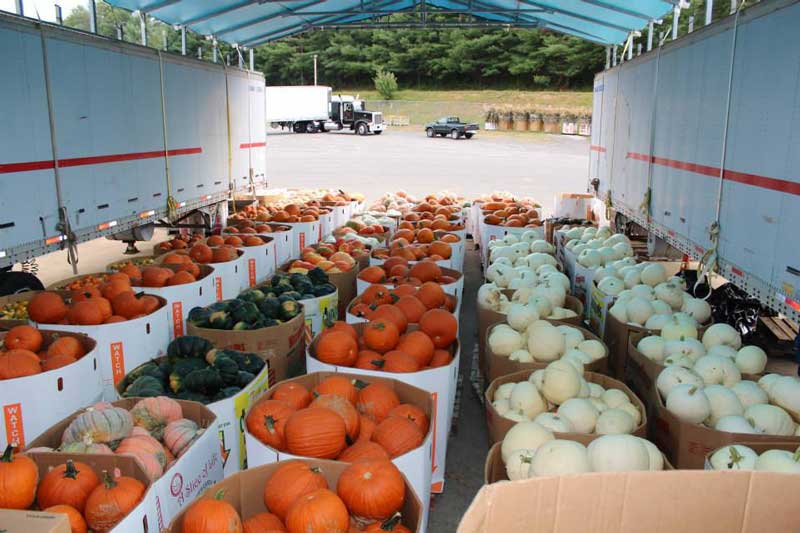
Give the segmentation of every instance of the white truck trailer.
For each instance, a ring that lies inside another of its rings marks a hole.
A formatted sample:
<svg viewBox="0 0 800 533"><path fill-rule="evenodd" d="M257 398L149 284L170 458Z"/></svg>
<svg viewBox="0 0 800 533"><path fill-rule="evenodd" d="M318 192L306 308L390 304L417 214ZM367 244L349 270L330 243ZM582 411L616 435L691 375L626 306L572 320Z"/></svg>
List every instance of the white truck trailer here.
<svg viewBox="0 0 800 533"><path fill-rule="evenodd" d="M111 235L168 218L174 220L195 210L209 209L228 200L232 192L254 188L265 181L264 77L259 73L211 63L7 14L0 14L0 72L4 72L0 89L0 270L37 256L95 238ZM23 273L1 272L0 294L12 292L36 281Z"/></svg>
<svg viewBox="0 0 800 533"><path fill-rule="evenodd" d="M702 259L709 267L716 261L721 275L769 307L797 321L800 317L800 98L800 31L800 3L796 0L773 0L752 5L729 17L596 75L594 82L594 102L589 181L619 219L633 221L643 227L654 239L662 239L694 260Z"/></svg>
<svg viewBox="0 0 800 533"><path fill-rule="evenodd" d="M324 131L324 124L328 120L331 97L331 88L324 86L268 86L265 91L266 103L266 121L274 128L289 128L298 133L312 133L318 131Z"/></svg>

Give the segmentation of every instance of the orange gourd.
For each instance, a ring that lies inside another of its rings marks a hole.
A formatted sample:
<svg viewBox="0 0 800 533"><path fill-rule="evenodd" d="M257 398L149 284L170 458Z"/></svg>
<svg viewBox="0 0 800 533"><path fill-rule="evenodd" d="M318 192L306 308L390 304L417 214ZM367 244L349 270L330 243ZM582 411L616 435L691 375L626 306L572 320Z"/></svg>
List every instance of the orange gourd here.
<svg viewBox="0 0 800 533"><path fill-rule="evenodd" d="M299 460L292 460L282 463L267 481L264 488L264 503L271 513L275 514L280 520L285 520L289 509L298 499L316 490L328 488L327 481L319 468L311 466Z"/></svg>
<svg viewBox="0 0 800 533"><path fill-rule="evenodd" d="M405 483L402 475L397 467L391 461L384 459L365 459L349 465L341 474L337 483L337 493L353 515L360 519L383 520L390 518L399 511L405 501Z"/></svg>
<svg viewBox="0 0 800 533"><path fill-rule="evenodd" d="M258 403L249 411L246 421L249 432L266 445L279 450L285 449L285 442L284 431L286 422L291 415L296 411L284 402L272 399L274 400L266 400Z"/></svg>
<svg viewBox="0 0 800 533"><path fill-rule="evenodd" d="M88 526L93 530L100 532L108 531L114 527L140 502L145 491L145 487L139 480L125 476L121 476L115 479L111 477L107 471L103 471L103 478L101 483L92 491L87 500L84 514Z"/></svg>
<svg viewBox="0 0 800 533"><path fill-rule="evenodd" d="M346 446L346 426L342 417L331 409L320 407L311 407L294 412L288 419L284 429L284 433L287 451L295 455L310 457L331 459L336 457Z"/></svg>
<svg viewBox="0 0 800 533"><path fill-rule="evenodd" d="M87 499L92 492L100 483L100 479L88 465L84 463L67 460L66 464L57 465L44 476L39 485L37 496L39 507L44 508L61 504L70 506L83 513Z"/></svg>
<svg viewBox="0 0 800 533"><path fill-rule="evenodd" d="M9 444L0 458L0 509L28 509L34 501L39 474L37 466L29 457L19 454L14 454L13 447Z"/></svg>
<svg viewBox="0 0 800 533"><path fill-rule="evenodd" d="M291 533L347 533L349 529L349 513L344 503L335 493L327 489L319 489L298 499L289 510L286 519L287 530Z"/></svg>
<svg viewBox="0 0 800 533"><path fill-rule="evenodd" d="M301 384L289 382L285 382L278 385L273 393L271 399L284 402L295 410L307 407L313 399L310 391Z"/></svg>
<svg viewBox="0 0 800 533"><path fill-rule="evenodd" d="M34 327L27 325L21 325L14 327L8 331L3 339L3 344L6 349L23 349L38 353L42 345L43 339L41 333Z"/></svg>
<svg viewBox="0 0 800 533"><path fill-rule="evenodd" d="M228 502L224 501L224 490L219 490L211 497L197 500L187 509L183 518L181 533L241 533L244 529L237 510Z"/></svg>
<svg viewBox="0 0 800 533"><path fill-rule="evenodd" d="M397 394L388 386L382 383L371 383L360 390L356 406L357 410L363 415L377 423L382 422L388 415L392 409L400 404Z"/></svg>
<svg viewBox="0 0 800 533"><path fill-rule="evenodd" d="M420 446L424 439L424 435L416 423L408 418L393 416L389 416L378 424L372 436L372 440L381 445L389 454L391 458L397 457Z"/></svg>

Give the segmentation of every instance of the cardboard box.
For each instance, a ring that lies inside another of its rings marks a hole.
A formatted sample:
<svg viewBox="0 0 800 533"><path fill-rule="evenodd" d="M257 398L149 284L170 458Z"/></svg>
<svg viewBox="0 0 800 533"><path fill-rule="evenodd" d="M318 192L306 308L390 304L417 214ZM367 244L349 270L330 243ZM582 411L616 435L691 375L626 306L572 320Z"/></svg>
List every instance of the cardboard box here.
<svg viewBox="0 0 800 533"><path fill-rule="evenodd" d="M345 205L339 205L341 202L329 201L323 201L319 203L327 209L330 210L333 216L333 229L336 229L345 225L348 221L352 212L352 208L349 204ZM332 230L327 233L322 232L327 236L331 234Z"/></svg>
<svg viewBox="0 0 800 533"><path fill-rule="evenodd" d="M366 382L380 382L394 389L402 403L411 403L421 408L431 420L429 431L421 446L391 460L405 476L419 497L422 504L421 524L427 524L430 499L434 427L433 423L435 411L431 395L426 391L398 380L370 375ZM274 463L289 459L307 459L269 447L250 434L245 427L248 462L248 468ZM301 384L311 390L326 377L336 374L364 380L364 375L353 372L312 372L286 381ZM265 401L271 398L274 392L273 386L258 401Z"/></svg>
<svg viewBox="0 0 800 533"><path fill-rule="evenodd" d="M59 332L42 329L40 332L44 339L44 347L60 336L78 337L84 348L86 354L74 363L63 367L34 375L12 379L3 380L0 389L0 405L5 429L0 435L0 448L4 449L9 444L22 448L31 440L37 437L55 423L77 410L102 400L103 394L103 384L98 362L99 352L96 341L82 334L68 332ZM0 343L5 336L4 331L0 336Z"/></svg>
<svg viewBox="0 0 800 533"><path fill-rule="evenodd" d="M220 263L209 263L214 269L213 277L216 300L219 301L236 298L241 291L243 285L248 277L243 249L237 249L238 258L231 261Z"/></svg>
<svg viewBox="0 0 800 533"><path fill-rule="evenodd" d="M110 530L110 533L125 533L135 531L155 531L159 529L159 524L155 501L156 497L155 490L149 478L137 460L129 456L119 455L83 454L78 460L75 454L51 453L34 452L27 454L38 466L40 480L53 468L64 463L69 459L75 459L88 465L102 480L102 471L108 471L110 475L131 477L145 484L146 490L141 501L134 508L117 526ZM32 531L52 531L48 529L27 529L22 533L32 533ZM0 509L0 527L5 527L4 518ZM65 532L71 532L68 524Z"/></svg>
<svg viewBox="0 0 800 533"><path fill-rule="evenodd" d="M255 235L265 240L264 244L257 246L245 246L240 248L243 253L243 259L246 275L241 277L242 284L240 290L245 290L265 281L275 273L277 260L275 246L275 239L269 235ZM242 234L243 238L254 234Z"/></svg>
<svg viewBox="0 0 800 533"><path fill-rule="evenodd" d="M489 484L504 481L509 481L505 465L502 459L502 451L501 453L502 442L496 442L490 449L487 456L484 468L484 483ZM674 470L674 468L669 462L666 457L662 454L664 461L664 466L663 470Z"/></svg>
<svg viewBox="0 0 800 533"><path fill-rule="evenodd" d="M330 283L337 287L338 311L337 316L341 317L345 316L347 307L350 302L356 295L356 279L359 269L360 271L358 260L352 269L346 272L332 273L327 273ZM288 272L291 267L292 261L289 261L281 266L279 270L283 272Z"/></svg>
<svg viewBox="0 0 800 533"><path fill-rule="evenodd" d="M290 223L282 222L281 224L292 228L293 232L293 239L290 257L288 259L300 257L301 250L307 246L311 246L320 241L321 231L321 223L319 220L312 222L304 222Z"/></svg>
<svg viewBox="0 0 800 533"><path fill-rule="evenodd" d="M795 499L787 496L800 490L800 476L762 472L707 472L678 470L669 472L613 472L535 478L528 480L487 485L482 488L462 518L457 531L461 533L559 533L600 531L626 533L678 531L682 533L765 533L797 531L800 527L800 512Z"/></svg>
<svg viewBox="0 0 800 533"><path fill-rule="evenodd" d="M273 223L267 223L273 230L269 235L273 237L275 246L275 269L277 270L278 266L285 263L294 257L293 253L294 241L294 229L288 225Z"/></svg>
<svg viewBox="0 0 800 533"><path fill-rule="evenodd" d="M478 343L479 349L479 364L482 376L489 376L489 368L488 359L486 355L486 347L487 331L490 326L496 323L506 321L506 314L497 312L484 307L478 302L477 309ZM576 317L563 319L559 322L581 327L582 326L583 306L579 300L571 295L567 295L565 303L565 308L572 310L576 313ZM510 300L513 296L516 290L512 289L503 289L502 292Z"/></svg>
<svg viewBox="0 0 800 533"><path fill-rule="evenodd" d="M306 356L306 366L309 372L334 372L397 380L430 392L434 406L431 424L434 429L432 446L434 451L432 459L432 492L439 493L443 491L445 476L447 446L454 408L460 361L460 345L458 340L449 348L454 358L448 366L406 373L398 373L375 371L332 365L319 361L316 357L316 347L319 339L315 338L313 343L309 345ZM360 336L364 324L352 324ZM409 325L409 332L417 329L417 325Z"/></svg>
<svg viewBox="0 0 800 533"><path fill-rule="evenodd" d="M244 417L251 404L265 392L270 387L270 375L275 375L270 370L269 360L255 378L237 394L226 399L207 404L207 406L216 416L215 434L218 434L224 476L228 476L247 468L247 463L244 430ZM123 390L119 385L117 389L121 398Z"/></svg>
<svg viewBox="0 0 800 533"><path fill-rule="evenodd" d="M505 322L505 321L491 325L487 330L485 346L486 356L486 363L488 367L488 376L490 381L502 376L525 370L530 373L536 370L545 368L550 362L526 362L512 361L509 357L497 355L493 352L488 342L488 338L494 327ZM584 366L585 371L599 373L608 373L608 350L604 345L605 351L605 356ZM595 340L602 342L600 338L595 335L587 329L560 321L547 319L547 321L555 325L568 325L581 331L585 340Z"/></svg>
<svg viewBox="0 0 800 533"><path fill-rule="evenodd" d="M527 380L532 371L525 370L500 377L491 382L484 395L489 444L502 441L507 432L517 423L500 415L494 408L492 404L495 392L499 386L505 383L518 382ZM623 391L628 397L631 403L638 408L642 416L641 421L632 434L647 439L647 413L641 400L623 383L604 375L586 371L583 375L587 382L597 383L606 389L613 388ZM556 438L565 438L587 444L601 435L595 434L567 433L555 433ZM557 408L550 410L554 413Z"/></svg>
<svg viewBox="0 0 800 533"><path fill-rule="evenodd" d="M554 217L561 217L581 219L589 219L591 216L591 201L594 197L594 194L582 193L566 193L562 192L555 195L554 202Z"/></svg>
<svg viewBox="0 0 800 533"><path fill-rule="evenodd" d="M184 418L192 420L205 430L189 447L164 473L161 477L153 482L154 500L146 507L156 513L158 526L154 531L159 531L184 507L190 503L207 488L223 478L223 465L222 452L218 436L212 428L216 428L216 416L208 407L196 402L177 400L181 405ZM31 448L45 447L56 448L60 445L64 429L84 410L82 409L52 426L30 444ZM50 455L62 457L61 463L67 457L84 462L92 458L105 457L101 455L83 454L63 454L52 452L37 452L38 455ZM141 398L127 398L110 402L115 406L130 410ZM121 531L139 531L139 529L122 529Z"/></svg>
<svg viewBox="0 0 800 533"><path fill-rule="evenodd" d="M71 529L69 519L67 515L59 513L50 513L42 511L0 509L0 527L4 533L71 533Z"/></svg>
<svg viewBox="0 0 800 533"><path fill-rule="evenodd" d="M44 329L77 333L87 335L97 343L97 360L103 385L103 399L112 400L117 397L115 387L129 371L154 357L164 355L169 344L171 325L169 319L167 302L163 297L155 296L160 301L160 307L149 315L139 318L116 323L88 326L57 324L40 325ZM40 326L32 322L36 327Z"/></svg>
<svg viewBox="0 0 800 533"><path fill-rule="evenodd" d="M266 483L283 462L276 462L243 471L225 479L207 490L202 497L212 497L220 491L223 491L223 500L228 502L237 510L243 522L257 513L268 512L263 500L264 487ZM422 504L419 497L410 485L406 478L404 503L401 509L402 523L412 531L416 533L424 533L426 526L422 514ZM326 479L331 490L335 491L338 479L342 472L347 468L348 464L318 459L303 459L307 464L319 468ZM183 533L184 512L173 519L165 533Z"/></svg>
<svg viewBox="0 0 800 533"><path fill-rule="evenodd" d="M736 442L735 444L749 447L758 454L760 455L766 451L774 449L788 451L794 453L798 448L797 444L790 442L775 442L771 443L755 442ZM707 453L705 457L704 468L706 470L713 470L710 460L712 455L719 449L718 448ZM719 447L722 448L729 445Z"/></svg>
<svg viewBox="0 0 800 533"><path fill-rule="evenodd" d="M0 310L2 310L6 305L19 302L30 302L31 299L41 291L27 291L19 293L5 296L0 296ZM0 329L10 329L15 326L28 324L28 319L0 319Z"/></svg>
<svg viewBox="0 0 800 533"><path fill-rule="evenodd" d="M520 236L527 231L529 231L533 228L517 227L507 227L503 226L486 224L482 222L484 216L481 216L481 234L480 238L481 246L481 258L484 268L488 267L489 263L489 242L496 240L502 240L506 235L510 235Z"/></svg>
<svg viewBox="0 0 800 533"><path fill-rule="evenodd" d="M253 330L234 331L199 327L189 322L186 334L206 338L217 348L225 348L254 353L269 363L270 373L270 383L276 383L284 379L304 372L304 348L305 318L302 311L299 315L288 321L275 326Z"/></svg>
<svg viewBox="0 0 800 533"><path fill-rule="evenodd" d="M457 297L458 302L455 314L459 316L462 300L463 302L464 280L464 275L458 271L448 268L442 268L442 272L444 276L448 276L453 278L457 281L450 283L441 285L444 291ZM356 282L356 288L357 296L361 294L372 284L357 277ZM385 284L383 285L389 288L393 288L393 284Z"/></svg>
<svg viewBox="0 0 800 533"><path fill-rule="evenodd" d="M725 445L743 442L762 443L792 443L796 448L800 446L800 437L766 435L756 434L743 434L720 431L698 424L683 422L667 410L657 389L653 389L652 399L654 407L654 417L652 421L652 439L662 449L673 464L680 469L703 469L705 462L705 457L708 453Z"/></svg>

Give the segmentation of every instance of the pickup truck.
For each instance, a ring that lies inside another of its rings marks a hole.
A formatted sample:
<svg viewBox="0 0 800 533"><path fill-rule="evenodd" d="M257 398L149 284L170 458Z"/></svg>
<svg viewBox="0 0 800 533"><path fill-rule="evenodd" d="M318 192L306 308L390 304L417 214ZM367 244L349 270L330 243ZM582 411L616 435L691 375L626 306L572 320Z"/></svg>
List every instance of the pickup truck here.
<svg viewBox="0 0 800 533"><path fill-rule="evenodd" d="M462 123L458 117L444 117L432 123L427 124L425 128L427 137L432 138L437 135L442 136L449 136L455 140L461 137L469 139L479 130L479 126L474 123Z"/></svg>

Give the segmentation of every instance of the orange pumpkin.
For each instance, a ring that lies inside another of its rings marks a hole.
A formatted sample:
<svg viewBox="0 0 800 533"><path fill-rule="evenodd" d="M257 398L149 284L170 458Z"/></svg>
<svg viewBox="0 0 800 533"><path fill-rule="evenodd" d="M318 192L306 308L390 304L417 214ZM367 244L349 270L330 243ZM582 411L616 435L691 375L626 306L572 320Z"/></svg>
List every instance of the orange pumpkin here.
<svg viewBox="0 0 800 533"><path fill-rule="evenodd" d="M67 316L67 308L62 297L58 294L53 292L43 292L34 296L28 304L28 312L30 319L36 322L48 324L57 324Z"/></svg>
<svg viewBox="0 0 800 533"><path fill-rule="evenodd" d="M50 343L47 349L47 357L51 357L57 355L70 355L76 359L84 355L85 353L83 346L78 338L64 335L65 336L60 336Z"/></svg>
<svg viewBox="0 0 800 533"><path fill-rule="evenodd" d="M117 478L112 478L107 471L103 471L103 480L91 493L86 501L84 516L90 528L97 531L108 531L115 526L140 502L145 491L145 486L138 480L124 475Z"/></svg>
<svg viewBox="0 0 800 533"><path fill-rule="evenodd" d="M320 382L313 390L314 395L335 395L343 398L352 404L355 404L358 394L358 390L349 378L334 375L327 377Z"/></svg>
<svg viewBox="0 0 800 533"><path fill-rule="evenodd" d="M271 513L263 512L251 517L244 521L243 526L243 533L278 533L286 531L284 524L277 516Z"/></svg>
<svg viewBox="0 0 800 533"><path fill-rule="evenodd" d="M45 512L54 513L66 514L69 520L71 533L86 533L88 529L86 522L81 513L76 509L68 505L55 505L44 509Z"/></svg>
<svg viewBox="0 0 800 533"><path fill-rule="evenodd" d="M329 409L339 415L345 423L345 432L351 443L357 439L359 431L359 414L353 404L341 396L329 394L324 394L319 396L311 403L310 408L320 407Z"/></svg>
<svg viewBox="0 0 800 533"><path fill-rule="evenodd" d="M187 271L178 271L166 281L166 286L174 286L191 283L196 281L195 277Z"/></svg>
<svg viewBox="0 0 800 533"><path fill-rule="evenodd" d="M37 374L41 372L40 359L36 354L28 350L18 349L13 349L0 354L0 380L18 378Z"/></svg>
<svg viewBox="0 0 800 533"><path fill-rule="evenodd" d="M121 292L112 299L111 304L115 315L121 316L130 319L144 312L144 307L140 299L132 292Z"/></svg>
<svg viewBox="0 0 800 533"><path fill-rule="evenodd" d="M201 243L197 243L189 250L189 255L195 262L203 264L211 262L213 256L213 252L209 245Z"/></svg>
<svg viewBox="0 0 800 533"><path fill-rule="evenodd" d="M437 283L431 282L426 282L421 285L415 297L420 300L425 306L428 309L435 309L444 306L446 299L445 293L441 286Z"/></svg>
<svg viewBox="0 0 800 533"><path fill-rule="evenodd" d="M370 319L370 320L383 319L389 320L395 324L401 334L405 332L408 325L408 321L404 313L396 306L388 304L382 304L376 308Z"/></svg>
<svg viewBox="0 0 800 533"><path fill-rule="evenodd" d="M427 311L427 308L421 300L414 295L404 295L399 298L395 305L405 316L409 324L410 323L418 323L423 314Z"/></svg>
<svg viewBox="0 0 800 533"><path fill-rule="evenodd" d="M420 261L412 266L409 272L409 276L416 278L423 282L430 282L437 281L442 275L441 268L433 261Z"/></svg>
<svg viewBox="0 0 800 533"><path fill-rule="evenodd" d="M70 355L66 354L58 354L53 356L47 357L42 363L42 371L48 371L60 368L76 362L76 358Z"/></svg>
<svg viewBox="0 0 800 533"><path fill-rule="evenodd" d="M34 352L38 352L41 348L43 340L41 333L34 327L27 325L14 326L10 331L8 331L3 339L3 344L6 349L24 349Z"/></svg>
<svg viewBox="0 0 800 533"><path fill-rule="evenodd" d="M427 434L429 427L429 419L422 409L412 404L405 403L398 406L391 410L389 414L390 417L397 416L408 419L415 423L421 431L423 435Z"/></svg>
<svg viewBox="0 0 800 533"><path fill-rule="evenodd" d="M210 247L220 246L224 244L224 238L218 235L212 235L206 240L206 244Z"/></svg>
<svg viewBox="0 0 800 533"><path fill-rule="evenodd" d="M39 474L36 464L26 455L14 454L12 445L8 445L0 459L0 509L28 509L34 501Z"/></svg>
<svg viewBox="0 0 800 533"><path fill-rule="evenodd" d="M272 399L260 402L253 407L248 414L246 422L249 431L264 444L278 450L285 449L284 431L286 422L291 415L296 411L284 402Z"/></svg>
<svg viewBox="0 0 800 533"><path fill-rule="evenodd" d="M428 366L430 361L434 354L435 346L429 336L422 331L416 330L407 333L400 338L396 349L405 353L414 358L420 368Z"/></svg>
<svg viewBox="0 0 800 533"><path fill-rule="evenodd" d="M116 279L110 281L101 286L101 290L102 296L110 301L114 299L119 294L132 292L130 282L126 275L124 281Z"/></svg>
<svg viewBox="0 0 800 533"><path fill-rule="evenodd" d="M382 354L369 350L363 350L359 352L358 357L354 366L356 368L368 370L382 370L384 362Z"/></svg>
<svg viewBox="0 0 800 533"><path fill-rule="evenodd" d="M139 299L142 305L143 310L142 311L143 314L148 315L158 309L161 305L160 301L155 296L149 295L142 295Z"/></svg>
<svg viewBox="0 0 800 533"><path fill-rule="evenodd" d="M291 460L283 463L279 466L265 484L263 497L265 506L281 520L285 520L290 507L300 498L316 490L328 488L327 481L319 468L311 466L302 461L296 460Z"/></svg>
<svg viewBox="0 0 800 533"><path fill-rule="evenodd" d="M183 518L182 533L242 533L243 527L239 515L234 506L224 500L224 490L219 490L210 498L204 498L196 501L187 509Z"/></svg>
<svg viewBox="0 0 800 533"><path fill-rule="evenodd" d="M375 285L371 285L364 290L360 297L361 302L367 305L372 305L391 304L393 300L392 295L388 287L382 285L376 284Z"/></svg>
<svg viewBox="0 0 800 533"><path fill-rule="evenodd" d="M295 410L307 407L312 402L312 395L303 385L291 382L285 382L278 385L270 399L284 402Z"/></svg>
<svg viewBox="0 0 800 533"><path fill-rule="evenodd" d="M174 274L171 270L162 267L148 266L142 270L142 286L147 287L163 287L166 283L166 281Z"/></svg>
<svg viewBox="0 0 800 533"><path fill-rule="evenodd" d="M424 435L416 423L408 418L393 416L389 416L378 424L372 436L372 440L381 445L389 454L391 458L397 457L420 446L424 439Z"/></svg>
<svg viewBox="0 0 800 533"><path fill-rule="evenodd" d="M422 316L419 323L420 329L428 335L432 340L436 348L445 348L451 345L457 339L458 323L453 314L443 309L431 309Z"/></svg>
<svg viewBox="0 0 800 533"><path fill-rule="evenodd" d="M439 349L434 351L433 357L429 363L430 368L435 368L449 365L453 361L453 356L448 350Z"/></svg>
<svg viewBox="0 0 800 533"><path fill-rule="evenodd" d="M392 322L386 319L377 319L370 322L363 328L363 336L366 346L370 349L380 353L385 353L395 348L399 338L399 331L396 325Z"/></svg>
<svg viewBox="0 0 800 533"><path fill-rule="evenodd" d="M360 390L356 406L357 409L360 413L378 423L382 422L388 415L392 409L400 404L399 399L393 389L386 385L381 383L371 383Z"/></svg>
<svg viewBox="0 0 800 533"><path fill-rule="evenodd" d="M366 459L380 459L389 460L390 458L387 452L377 443L366 440L359 439L356 443L345 449L336 460L343 462L354 462Z"/></svg>
<svg viewBox="0 0 800 533"><path fill-rule="evenodd" d="M119 272L124 274L128 276L131 281L132 282L136 280L140 280L142 276L141 270L135 265L131 263L127 263L121 268L120 268Z"/></svg>
<svg viewBox="0 0 800 533"><path fill-rule="evenodd" d="M399 511L405 501L405 483L402 475L397 467L391 461L384 459L363 459L348 466L341 474L337 483L337 493L353 515L360 519L384 520L389 518Z"/></svg>
<svg viewBox="0 0 800 533"><path fill-rule="evenodd" d="M348 531L350 518L347 508L340 498L333 492L327 489L319 489L298 499L289 509L286 519L287 530L293 533L344 533Z"/></svg>
<svg viewBox="0 0 800 533"><path fill-rule="evenodd" d="M319 407L311 407L294 412L288 419L284 429L284 433L287 451L295 455L310 457L331 459L336 457L346 446L346 425L342 417L330 409Z"/></svg>
<svg viewBox="0 0 800 533"><path fill-rule="evenodd" d="M37 496L38 505L43 508L61 504L70 506L83 513L88 498L91 493L100 483L100 479L88 465L84 463L68 460L65 464L58 465L46 474L39 485Z"/></svg>
<svg viewBox="0 0 800 533"><path fill-rule="evenodd" d="M224 243L227 245L234 246L242 246L243 242L241 238L237 236L230 236L224 239Z"/></svg>
<svg viewBox="0 0 800 533"><path fill-rule="evenodd" d="M401 373L416 372L420 369L420 367L415 358L401 351L395 350L385 353L382 370L389 372Z"/></svg>
<svg viewBox="0 0 800 533"><path fill-rule="evenodd" d="M316 353L317 359L328 364L344 366L352 366L355 362L358 356L358 344L349 333L342 331L333 331L320 336L317 344Z"/></svg>

